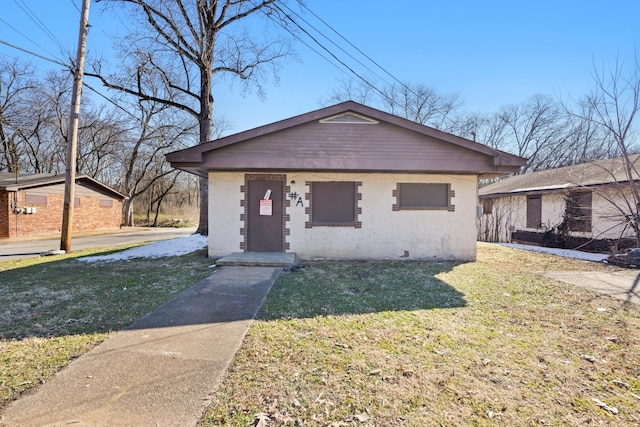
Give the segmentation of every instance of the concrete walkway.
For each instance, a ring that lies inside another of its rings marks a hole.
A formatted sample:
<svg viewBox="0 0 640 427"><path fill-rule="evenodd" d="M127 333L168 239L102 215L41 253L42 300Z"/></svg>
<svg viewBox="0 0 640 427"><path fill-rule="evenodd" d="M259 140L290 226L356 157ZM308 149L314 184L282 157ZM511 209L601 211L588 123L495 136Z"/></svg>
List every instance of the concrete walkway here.
<svg viewBox="0 0 640 427"><path fill-rule="evenodd" d="M600 272L590 271L586 272L574 271L548 272L543 273L545 276L568 283L586 288L603 294L612 296L630 303L640 304L640 271L634 269L611 272Z"/></svg>
<svg viewBox="0 0 640 427"><path fill-rule="evenodd" d="M41 427L46 426L195 426L236 352L240 347L249 325L264 301L266 295L281 271L283 267L228 266L220 269L127 329L118 333L62 370L35 392L14 402L4 410L0 419L1 426Z"/></svg>

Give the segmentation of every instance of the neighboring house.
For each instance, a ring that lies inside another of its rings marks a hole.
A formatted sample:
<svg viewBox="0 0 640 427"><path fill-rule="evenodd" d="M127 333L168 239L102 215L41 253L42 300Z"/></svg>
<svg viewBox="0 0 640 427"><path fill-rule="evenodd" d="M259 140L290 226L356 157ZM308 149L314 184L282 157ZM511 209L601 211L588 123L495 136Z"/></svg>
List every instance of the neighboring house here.
<svg viewBox="0 0 640 427"><path fill-rule="evenodd" d="M622 158L617 158L513 176L480 188L479 195L483 208L483 214L479 221L479 241L508 242L514 241L554 246L581 247L597 250L606 250L620 244L619 239L635 237L632 229L625 227L624 211L631 213L628 203L635 205L629 191L629 181ZM629 158L633 168L634 181L640 177L635 169L640 166L640 155L634 155Z"/></svg>
<svg viewBox="0 0 640 427"><path fill-rule="evenodd" d="M499 176L517 171L525 163L524 159L352 102L345 102L167 155L167 159L174 167L208 178L209 204L209 256L215 258L237 252L293 252L303 259L431 259L474 260L476 255L476 225L478 178Z"/></svg>
<svg viewBox="0 0 640 427"><path fill-rule="evenodd" d="M61 232L64 201L65 176L50 174L16 175L12 173L0 173L0 238L11 238L52 234ZM116 229L122 225L122 203L126 196L85 175L78 175L76 179L73 224L73 232L83 232Z"/></svg>

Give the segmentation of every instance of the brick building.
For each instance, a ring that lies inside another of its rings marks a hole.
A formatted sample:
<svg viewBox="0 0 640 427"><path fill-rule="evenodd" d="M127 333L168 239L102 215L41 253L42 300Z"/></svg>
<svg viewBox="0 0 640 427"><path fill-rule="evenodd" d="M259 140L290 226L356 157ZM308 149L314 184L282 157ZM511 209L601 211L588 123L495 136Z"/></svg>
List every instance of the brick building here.
<svg viewBox="0 0 640 427"><path fill-rule="evenodd" d="M61 232L64 201L64 188L65 176L50 174L18 175L17 180L14 173L0 173L0 238L12 238L55 234ZM78 175L76 179L73 224L73 232L87 232L118 229L122 223L122 204L125 196L86 175Z"/></svg>

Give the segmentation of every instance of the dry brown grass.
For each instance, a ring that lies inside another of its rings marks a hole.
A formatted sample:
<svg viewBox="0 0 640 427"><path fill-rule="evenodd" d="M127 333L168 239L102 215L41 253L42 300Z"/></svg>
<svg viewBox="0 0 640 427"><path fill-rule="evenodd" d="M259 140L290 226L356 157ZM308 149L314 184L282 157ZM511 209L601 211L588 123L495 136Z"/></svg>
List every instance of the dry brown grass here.
<svg viewBox="0 0 640 427"><path fill-rule="evenodd" d="M461 264L323 263L282 275L269 295L258 320L254 322L215 399L201 423L205 425L411 426L540 425L567 426L599 425L632 426L640 425L640 307L543 277L535 272L559 270L608 270L609 266L487 245L479 245L478 262Z"/></svg>

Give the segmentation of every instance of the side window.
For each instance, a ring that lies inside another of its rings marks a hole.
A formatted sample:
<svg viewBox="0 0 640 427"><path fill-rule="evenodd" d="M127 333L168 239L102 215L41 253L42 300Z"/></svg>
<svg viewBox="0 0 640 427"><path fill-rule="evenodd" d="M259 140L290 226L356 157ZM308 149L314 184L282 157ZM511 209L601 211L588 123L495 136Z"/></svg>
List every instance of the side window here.
<svg viewBox="0 0 640 427"><path fill-rule="evenodd" d="M542 212L541 197L540 195L534 195L530 196L527 196L526 217L526 227L531 228L540 229L542 224L542 220L541 216Z"/></svg>
<svg viewBox="0 0 640 427"><path fill-rule="evenodd" d="M566 213L570 232L571 231L590 232L592 229L592 192L572 192L567 195L565 199L566 203Z"/></svg>
<svg viewBox="0 0 640 427"><path fill-rule="evenodd" d="M493 204L494 200L489 198L484 198L482 199L481 199L483 211L482 212L483 214L488 215L492 214L493 208Z"/></svg>
<svg viewBox="0 0 640 427"><path fill-rule="evenodd" d="M46 206L48 202L48 197L45 195L41 195L25 193L25 204L28 205L37 205Z"/></svg>
<svg viewBox="0 0 640 427"><path fill-rule="evenodd" d="M392 206L394 211L407 210L441 210L454 211L455 207L452 203L452 198L456 195L451 189L451 184L431 183L398 183L396 189L393 194L396 199L396 203Z"/></svg>

